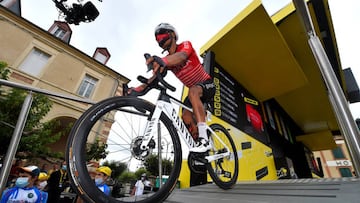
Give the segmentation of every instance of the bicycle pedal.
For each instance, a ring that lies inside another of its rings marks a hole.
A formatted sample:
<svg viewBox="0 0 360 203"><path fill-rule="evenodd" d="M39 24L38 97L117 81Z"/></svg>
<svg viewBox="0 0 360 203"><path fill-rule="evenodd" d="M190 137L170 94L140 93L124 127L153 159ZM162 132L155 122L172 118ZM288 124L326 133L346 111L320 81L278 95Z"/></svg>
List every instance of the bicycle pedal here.
<svg viewBox="0 0 360 203"><path fill-rule="evenodd" d="M231 178L231 172L225 171L223 171L223 173L224 177L229 178Z"/></svg>
<svg viewBox="0 0 360 203"><path fill-rule="evenodd" d="M205 152L199 153L195 152L191 152L189 155L190 158L197 161L206 164L204 163L208 163L207 159L205 159L205 156L208 154Z"/></svg>

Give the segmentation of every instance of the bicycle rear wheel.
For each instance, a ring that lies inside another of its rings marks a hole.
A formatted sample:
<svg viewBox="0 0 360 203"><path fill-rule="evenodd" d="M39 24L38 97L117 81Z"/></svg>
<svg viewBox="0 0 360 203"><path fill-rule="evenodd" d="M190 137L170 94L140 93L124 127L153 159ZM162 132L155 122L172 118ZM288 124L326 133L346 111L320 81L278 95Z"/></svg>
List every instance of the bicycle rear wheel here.
<svg viewBox="0 0 360 203"><path fill-rule="evenodd" d="M139 202L143 203L154 202L160 202L166 199L176 185L181 166L181 147L177 133L168 117L161 115L159 121L160 125L154 133L154 137L149 143L149 149L145 150L139 149L143 138L145 128L156 106L142 99L131 97L113 97L100 102L94 105L85 112L77 121L74 125L69 136L67 144L66 159L68 166L69 177L73 187L81 198L88 202L94 202L98 203L103 202L115 203L128 202ZM107 162L112 170L112 179L120 184L113 186L113 191L111 197L107 196L97 188L91 176L92 172L89 160L99 159L100 165ZM140 196L130 196L131 186L137 180L133 173L136 171L143 173L145 169L152 182L152 186L145 187L144 194ZM167 179L161 186L159 183L164 177L165 174ZM117 189L119 185L123 185L120 191ZM159 166L159 160L162 160L162 167ZM142 167L142 171L138 169Z"/></svg>
<svg viewBox="0 0 360 203"><path fill-rule="evenodd" d="M206 167L212 179L220 188L225 189L230 189L236 183L238 175L238 156L236 148L233 140L227 130L222 126L218 124L211 124L210 127L216 135L210 135L210 139L213 144L213 149L209 151L209 155L214 155L222 153L227 151L226 145L230 151L230 155L227 157L221 158L206 164Z"/></svg>

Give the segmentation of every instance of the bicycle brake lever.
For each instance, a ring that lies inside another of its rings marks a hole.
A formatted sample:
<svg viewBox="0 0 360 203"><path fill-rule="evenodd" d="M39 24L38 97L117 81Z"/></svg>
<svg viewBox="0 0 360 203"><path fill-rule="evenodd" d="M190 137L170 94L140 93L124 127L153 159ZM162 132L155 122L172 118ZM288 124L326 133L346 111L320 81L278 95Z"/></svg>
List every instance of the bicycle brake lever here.
<svg viewBox="0 0 360 203"><path fill-rule="evenodd" d="M142 83L148 84L147 83L148 79L143 76L140 75L136 78Z"/></svg>
<svg viewBox="0 0 360 203"><path fill-rule="evenodd" d="M164 77L166 74L166 69L163 71L164 75L160 72L160 67L155 74L157 78L164 86L172 91L175 91L176 89L176 88L172 86L163 79L163 75ZM160 66L165 68L166 66L166 65L162 60L160 57L154 56L154 61L156 61ZM144 57L147 59L151 57L151 55L145 52ZM152 63L148 64L148 71L152 69L153 69Z"/></svg>
<svg viewBox="0 0 360 203"><path fill-rule="evenodd" d="M136 97L140 95L139 93L135 91L130 91L132 92L128 93L129 89L130 89L127 84L123 84L123 92L122 96L135 96Z"/></svg>
<svg viewBox="0 0 360 203"><path fill-rule="evenodd" d="M147 65L147 72L148 72L153 69L153 65L154 64L150 63L148 64ZM144 55L145 59L147 59L151 57L152 56L148 53L145 53Z"/></svg>

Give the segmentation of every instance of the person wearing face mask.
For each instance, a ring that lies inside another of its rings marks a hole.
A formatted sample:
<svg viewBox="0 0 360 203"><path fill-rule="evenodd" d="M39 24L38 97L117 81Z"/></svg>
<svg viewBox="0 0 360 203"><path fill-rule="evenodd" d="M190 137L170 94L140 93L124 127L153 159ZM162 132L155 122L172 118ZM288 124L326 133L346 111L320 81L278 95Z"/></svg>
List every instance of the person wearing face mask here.
<svg viewBox="0 0 360 203"><path fill-rule="evenodd" d="M44 193L43 193L35 186L35 182L37 181L40 171L40 169L36 166L29 166L25 167L21 167L19 171L19 177L16 179L15 186L4 191L2 195L0 203L20 202L35 203L40 203L44 202L43 199Z"/></svg>
<svg viewBox="0 0 360 203"><path fill-rule="evenodd" d="M105 193L105 194L109 196L111 191L109 187L106 183L106 180L111 176L112 170L107 166L102 166L96 169L95 182L95 183L99 190L100 190Z"/></svg>
<svg viewBox="0 0 360 203"><path fill-rule="evenodd" d="M98 168L96 168L91 164L90 163L87 167L90 176L91 176L99 190L100 190L106 194L106 195L110 196L111 191L110 187L106 184L106 180L111 177L112 170L107 166L102 166ZM76 203L84 203L84 201L80 198L78 197L76 201Z"/></svg>
<svg viewBox="0 0 360 203"><path fill-rule="evenodd" d="M66 172L66 162L64 161L62 162L60 162L54 165L54 170L50 175L47 181L48 185L48 189L47 191L49 195L48 202L55 203L61 202L60 201L60 199L61 193L64 189L68 183L67 180L68 180Z"/></svg>
<svg viewBox="0 0 360 203"><path fill-rule="evenodd" d="M147 180L147 176L146 173L143 173L141 176L140 180L139 180L136 182L131 194L132 195L138 196L143 195L144 191L144 188L147 187L151 187L151 182Z"/></svg>
<svg viewBox="0 0 360 203"><path fill-rule="evenodd" d="M44 191L46 189L48 177L47 173L44 172L40 172L40 173L38 177L38 181L37 179L36 185L38 189Z"/></svg>

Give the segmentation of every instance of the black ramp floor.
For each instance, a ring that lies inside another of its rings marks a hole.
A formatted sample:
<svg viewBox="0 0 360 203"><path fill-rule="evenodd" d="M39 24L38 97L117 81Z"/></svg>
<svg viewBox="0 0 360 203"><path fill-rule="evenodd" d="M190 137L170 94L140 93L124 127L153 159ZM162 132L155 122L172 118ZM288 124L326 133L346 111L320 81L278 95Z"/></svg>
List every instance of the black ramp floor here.
<svg viewBox="0 0 360 203"><path fill-rule="evenodd" d="M231 189L229 190L222 190L214 184L209 184L183 189L176 189L165 202L170 203L231 203L235 202L244 203L322 203L360 203L360 179L354 178L343 178L339 179L307 179L287 180L269 181L247 182L240 182Z"/></svg>

